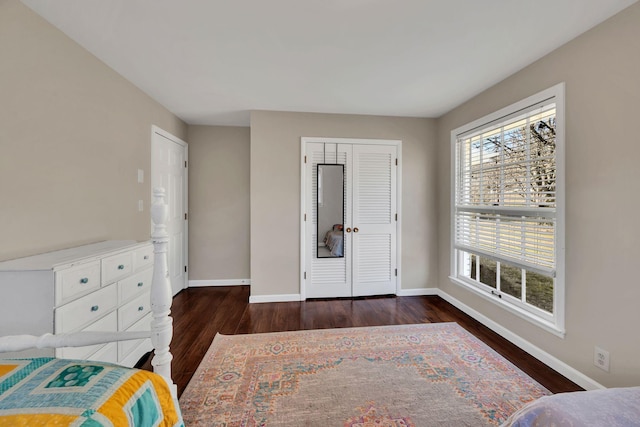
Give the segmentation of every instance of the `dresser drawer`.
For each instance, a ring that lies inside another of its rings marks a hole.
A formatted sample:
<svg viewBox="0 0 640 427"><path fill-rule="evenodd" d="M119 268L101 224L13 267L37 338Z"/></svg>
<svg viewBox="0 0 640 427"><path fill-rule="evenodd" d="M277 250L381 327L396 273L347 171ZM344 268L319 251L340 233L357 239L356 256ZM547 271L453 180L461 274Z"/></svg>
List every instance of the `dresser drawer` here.
<svg viewBox="0 0 640 427"><path fill-rule="evenodd" d="M140 319L146 314L150 312L150 292L145 292L127 303L118 308L118 326L120 331L126 330L128 328L134 323Z"/></svg>
<svg viewBox="0 0 640 427"><path fill-rule="evenodd" d="M135 270L141 270L149 266L153 265L154 255L154 250L152 245L148 245L138 249L134 252Z"/></svg>
<svg viewBox="0 0 640 427"><path fill-rule="evenodd" d="M141 342L134 348L123 358L119 359L117 363L122 366L133 368L140 360L145 354L151 352L153 349L150 339L146 339Z"/></svg>
<svg viewBox="0 0 640 427"><path fill-rule="evenodd" d="M94 322L117 307L117 287L114 285L110 285L92 293L55 309L55 333L66 333L75 331L84 327Z"/></svg>
<svg viewBox="0 0 640 427"><path fill-rule="evenodd" d="M107 257L102 260L102 284L107 285L129 275L133 272L133 259L134 253L131 251Z"/></svg>
<svg viewBox="0 0 640 427"><path fill-rule="evenodd" d="M146 339L122 341L118 342L118 360L121 361L126 358L129 354L133 350L143 342L146 341L150 341L150 339ZM150 331L151 325L152 315L148 314L140 320L127 329L128 332L141 331ZM138 358L142 356L141 353ZM135 364L135 361L132 363Z"/></svg>
<svg viewBox="0 0 640 427"><path fill-rule="evenodd" d="M129 301L133 297L143 292L148 292L150 291L153 272L153 268L149 268L130 277L123 279L118 282L119 294L119 304Z"/></svg>
<svg viewBox="0 0 640 427"><path fill-rule="evenodd" d="M98 344L96 345L81 347L67 347L56 350L56 357L68 359L86 359L91 355L95 353L105 345L103 344ZM114 311L95 322L81 331L85 332L95 331L104 332L117 332L117 313Z"/></svg>
<svg viewBox="0 0 640 427"><path fill-rule="evenodd" d="M115 341L104 346L99 350L95 353L87 358L87 360L97 361L109 363L117 363L118 351L117 343Z"/></svg>
<svg viewBox="0 0 640 427"><path fill-rule="evenodd" d="M100 261L97 260L89 263L79 265L61 270L55 271L55 305L58 306L63 304L100 287L101 280L100 275Z"/></svg>

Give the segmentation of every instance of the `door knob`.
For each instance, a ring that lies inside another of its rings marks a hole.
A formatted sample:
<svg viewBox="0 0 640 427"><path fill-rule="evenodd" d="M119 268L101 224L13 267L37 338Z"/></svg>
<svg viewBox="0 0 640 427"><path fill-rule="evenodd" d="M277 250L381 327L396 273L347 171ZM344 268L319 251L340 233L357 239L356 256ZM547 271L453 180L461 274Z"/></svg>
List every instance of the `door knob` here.
<svg viewBox="0 0 640 427"><path fill-rule="evenodd" d="M355 233L356 233L360 230L356 227L355 226L353 230L354 232Z"/></svg>
<svg viewBox="0 0 640 427"><path fill-rule="evenodd" d="M346 228L345 232L346 231L348 233L352 232L351 231L351 228Z"/></svg>

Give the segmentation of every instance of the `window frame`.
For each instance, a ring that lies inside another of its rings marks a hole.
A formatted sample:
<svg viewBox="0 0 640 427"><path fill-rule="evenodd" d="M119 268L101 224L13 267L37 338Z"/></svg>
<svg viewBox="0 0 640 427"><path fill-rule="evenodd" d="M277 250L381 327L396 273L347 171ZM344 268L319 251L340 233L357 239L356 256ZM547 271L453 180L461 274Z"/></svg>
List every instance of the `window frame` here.
<svg viewBox="0 0 640 427"><path fill-rule="evenodd" d="M565 172L565 83L561 83L457 128L451 131L451 160L450 219L451 223L450 238L450 281L471 291L487 300L559 337L564 337L565 331ZM550 100L556 104L556 138L555 142L556 182L556 223L554 247L555 251L555 273L553 295L553 313L548 313L533 306L526 308L514 302L518 299L504 292L498 292L489 286L460 275L459 263L463 251L455 248L456 224L456 202L457 188L456 184L457 158L456 144L460 135L467 134L476 129L488 126L527 110L537 104Z"/></svg>

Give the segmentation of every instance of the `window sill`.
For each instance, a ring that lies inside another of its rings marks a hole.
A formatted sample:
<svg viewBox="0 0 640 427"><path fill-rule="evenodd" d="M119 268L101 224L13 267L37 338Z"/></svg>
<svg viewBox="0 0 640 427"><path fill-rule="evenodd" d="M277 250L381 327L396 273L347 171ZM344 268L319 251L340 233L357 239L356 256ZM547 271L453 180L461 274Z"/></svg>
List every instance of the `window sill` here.
<svg viewBox="0 0 640 427"><path fill-rule="evenodd" d="M537 317L530 313L499 298L498 297L469 284L464 281L452 276L448 276L451 282L462 287L491 302L511 313L533 324L558 337L564 339L565 335L565 331L559 328L553 323Z"/></svg>

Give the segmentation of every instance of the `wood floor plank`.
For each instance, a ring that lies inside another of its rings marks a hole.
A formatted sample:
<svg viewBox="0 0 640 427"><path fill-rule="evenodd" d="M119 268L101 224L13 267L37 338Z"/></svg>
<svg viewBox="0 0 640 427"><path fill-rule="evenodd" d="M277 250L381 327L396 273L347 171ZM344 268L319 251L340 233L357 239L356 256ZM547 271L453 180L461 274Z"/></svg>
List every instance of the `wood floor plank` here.
<svg viewBox="0 0 640 427"><path fill-rule="evenodd" d="M181 395L211 344L216 333L228 335L301 330L425 323L455 322L480 339L552 392L578 391L580 387L439 297L435 296L393 297L374 297L335 299L321 299L298 302L249 304L250 287L246 286L189 288L180 292L173 300L172 315L174 319L174 336L170 347L174 357L172 364L173 377L178 387L178 395ZM142 365L143 369L151 370L150 358Z"/></svg>

